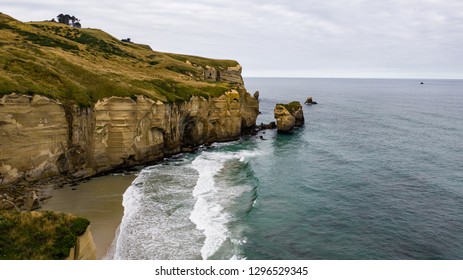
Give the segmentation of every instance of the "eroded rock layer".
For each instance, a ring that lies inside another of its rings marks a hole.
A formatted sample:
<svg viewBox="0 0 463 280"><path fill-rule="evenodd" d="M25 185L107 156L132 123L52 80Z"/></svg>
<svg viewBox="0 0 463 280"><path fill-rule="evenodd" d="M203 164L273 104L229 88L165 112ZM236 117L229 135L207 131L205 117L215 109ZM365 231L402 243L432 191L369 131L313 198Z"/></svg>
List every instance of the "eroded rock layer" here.
<svg viewBox="0 0 463 280"><path fill-rule="evenodd" d="M31 181L52 176L69 175L76 177L85 177L116 168L149 162L179 152L184 148L189 148L207 143L237 139L243 131L254 126L258 111L258 102L248 94L242 85L218 97L208 99L198 96L192 97L189 101L173 103L165 103L140 96L135 99L119 97L111 97L100 100L91 108L83 108L61 103L39 95L32 96L17 94L4 95L0 100L0 185L8 184L20 179Z"/></svg>

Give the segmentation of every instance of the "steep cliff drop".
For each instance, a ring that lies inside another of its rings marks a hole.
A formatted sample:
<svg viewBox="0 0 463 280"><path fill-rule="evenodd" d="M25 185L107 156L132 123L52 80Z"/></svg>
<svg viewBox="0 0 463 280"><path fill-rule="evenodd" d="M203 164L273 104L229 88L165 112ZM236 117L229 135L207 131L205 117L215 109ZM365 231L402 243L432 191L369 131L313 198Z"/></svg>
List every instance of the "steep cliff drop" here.
<svg viewBox="0 0 463 280"><path fill-rule="evenodd" d="M234 60L216 60L199 57L155 52L145 45L123 42L99 30L74 28L53 22L22 23L0 13L0 24L5 35L0 38L0 43L9 47L0 49L0 60L2 71L0 93L0 195L7 193L20 208L25 204L14 197L23 196L24 190L39 180L53 178L55 185L63 178L81 179L111 170L146 163L208 143L236 139L245 131L253 128L258 114L258 102L246 91L241 75L242 67ZM11 203L1 203L10 208Z"/></svg>
<svg viewBox="0 0 463 280"><path fill-rule="evenodd" d="M85 177L118 167L139 164L180 152L182 147L199 145L207 143L237 139L243 130L253 127L257 114L257 103L244 91L232 90L217 98L207 99L196 96L185 102L170 104L152 100L140 95L135 101L129 98L111 97L98 101L93 108L67 108L57 101L38 95L29 96L15 93L3 96L0 102L0 132L2 136L0 160L2 164L0 170L3 184L10 183L21 178L32 180L63 174L71 174L76 177ZM73 118L65 118L68 113Z"/></svg>
<svg viewBox="0 0 463 280"><path fill-rule="evenodd" d="M2 139L0 146L0 164L1 184L11 184L18 180L33 181L49 177L69 175L76 178L83 178L116 168L131 166L148 162L181 152L183 147L192 147L207 143L237 139L243 130L254 127L258 110L257 103L242 87L237 90L232 90L219 97L208 99L196 96L185 102L171 104L152 100L143 96L137 96L136 100L129 98L111 97L100 100L91 108L68 108L59 102L40 95L32 95L12 94L3 96L0 101L0 132Z"/></svg>

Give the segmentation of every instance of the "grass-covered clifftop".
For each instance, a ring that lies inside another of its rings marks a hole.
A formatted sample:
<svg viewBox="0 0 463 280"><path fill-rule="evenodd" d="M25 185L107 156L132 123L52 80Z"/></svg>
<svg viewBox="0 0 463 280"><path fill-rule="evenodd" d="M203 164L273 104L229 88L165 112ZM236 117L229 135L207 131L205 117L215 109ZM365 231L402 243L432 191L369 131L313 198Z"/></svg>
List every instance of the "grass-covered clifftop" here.
<svg viewBox="0 0 463 280"><path fill-rule="evenodd" d="M69 214L50 212L52 211L34 212L26 212L0 211L0 259L7 259L11 260L16 259L28 259L32 260L49 259L63 259L68 257L71 248L76 245L77 237L83 234L87 229L90 223L87 219L73 216Z"/></svg>
<svg viewBox="0 0 463 280"><path fill-rule="evenodd" d="M69 102L84 106L90 106L100 99L108 96L134 97L138 95L144 95L156 100L167 102L187 100L193 95L208 97L218 96L229 90L232 84L213 81L207 83L204 78L204 71L209 66L218 69L223 69L239 65L235 60L218 60L192 56L154 52L149 46L122 41L98 29L77 28L54 22L33 22L25 23L18 21L7 15L0 13L0 96L11 93L40 94L65 102Z"/></svg>

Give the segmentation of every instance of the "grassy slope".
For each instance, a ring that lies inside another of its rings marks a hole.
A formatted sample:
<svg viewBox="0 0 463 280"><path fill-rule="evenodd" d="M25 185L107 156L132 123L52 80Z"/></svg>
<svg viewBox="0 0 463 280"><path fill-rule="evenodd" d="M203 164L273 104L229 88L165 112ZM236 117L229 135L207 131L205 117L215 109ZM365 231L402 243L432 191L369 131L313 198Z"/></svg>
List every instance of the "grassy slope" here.
<svg viewBox="0 0 463 280"><path fill-rule="evenodd" d="M100 99L111 96L134 97L138 95L144 95L156 100L167 102L187 100L193 95L208 97L218 96L229 90L232 85L223 83L202 82L202 69L207 65L219 68L238 65L236 61L228 60L216 60L192 56L164 53L153 51L147 46L133 43L125 43L98 29L79 29L53 22L38 22L22 23L0 12L0 96L11 93L40 94L65 102L74 103L84 106L90 106Z"/></svg>

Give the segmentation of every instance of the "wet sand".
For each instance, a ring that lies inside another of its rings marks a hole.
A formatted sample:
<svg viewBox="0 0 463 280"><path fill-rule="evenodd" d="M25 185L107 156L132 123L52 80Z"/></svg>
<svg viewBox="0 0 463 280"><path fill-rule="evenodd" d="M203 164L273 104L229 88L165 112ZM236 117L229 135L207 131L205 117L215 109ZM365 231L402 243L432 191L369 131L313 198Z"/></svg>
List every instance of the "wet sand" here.
<svg viewBox="0 0 463 280"><path fill-rule="evenodd" d="M91 231L97 250L97 259L101 259L105 256L115 237L115 234L123 215L122 195L136 177L135 173L131 174L116 174L98 177L93 178L76 186L66 187L60 189L56 189L51 192L52 197L44 204L41 210L49 210L73 214L87 218L91 223Z"/></svg>

